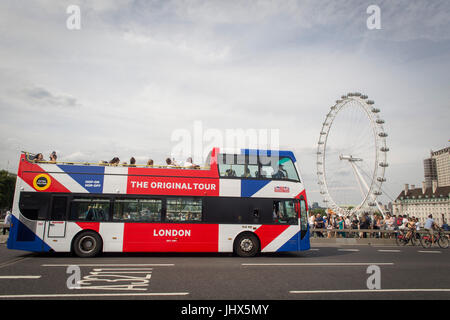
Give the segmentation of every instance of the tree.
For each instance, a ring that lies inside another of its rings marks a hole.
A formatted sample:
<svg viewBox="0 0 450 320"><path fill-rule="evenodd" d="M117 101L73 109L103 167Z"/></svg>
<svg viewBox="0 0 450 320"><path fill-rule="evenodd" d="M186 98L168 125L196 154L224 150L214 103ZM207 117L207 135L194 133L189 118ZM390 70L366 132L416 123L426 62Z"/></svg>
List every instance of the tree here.
<svg viewBox="0 0 450 320"><path fill-rule="evenodd" d="M326 215L325 209L323 208L315 208L317 209L313 209L309 211L311 215L312 214L314 214L315 215L319 213L319 214L323 216Z"/></svg>
<svg viewBox="0 0 450 320"><path fill-rule="evenodd" d="M0 170L0 209L11 209L13 202L16 180L16 175L12 174L5 170Z"/></svg>

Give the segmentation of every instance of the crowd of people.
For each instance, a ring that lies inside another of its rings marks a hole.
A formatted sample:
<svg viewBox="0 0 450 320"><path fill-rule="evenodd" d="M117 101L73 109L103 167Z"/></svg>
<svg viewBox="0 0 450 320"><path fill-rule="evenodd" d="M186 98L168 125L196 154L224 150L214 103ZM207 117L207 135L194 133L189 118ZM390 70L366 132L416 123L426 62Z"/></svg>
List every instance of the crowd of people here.
<svg viewBox="0 0 450 320"><path fill-rule="evenodd" d="M329 214L323 217L320 213L315 214L311 213L309 220L310 228L321 229L326 229L326 232L319 230L314 231L313 236L320 237L351 237L358 236L366 238L369 234L366 232L357 232L356 230L385 230L391 231L402 230L410 230L414 229L418 231L423 228L431 232L438 227L439 227L430 214L423 227L418 218L405 215L395 215L387 214L385 218L380 215L369 216L366 212L358 218L356 215L349 217L338 216ZM381 237L391 237L395 234L393 233L374 232L373 235L378 238ZM449 231L449 226L445 221L441 227L444 231ZM346 229L354 230L354 232L350 232L338 231Z"/></svg>
<svg viewBox="0 0 450 320"><path fill-rule="evenodd" d="M181 168L196 169L200 169L199 165L193 163L192 157L188 157L184 163L179 163L174 160L176 159L167 158L165 167L170 168ZM114 157L109 161L100 161L98 165L107 166L120 166L135 167L137 166L135 157L131 157L128 164L126 161L121 163L119 157ZM54 150L49 157L49 161L45 160L42 153L38 153L35 155L29 157L30 160L37 163L40 162L45 162L56 163L57 159L57 155ZM155 166L153 159L149 159L145 165L139 165L144 167L161 167L159 166Z"/></svg>

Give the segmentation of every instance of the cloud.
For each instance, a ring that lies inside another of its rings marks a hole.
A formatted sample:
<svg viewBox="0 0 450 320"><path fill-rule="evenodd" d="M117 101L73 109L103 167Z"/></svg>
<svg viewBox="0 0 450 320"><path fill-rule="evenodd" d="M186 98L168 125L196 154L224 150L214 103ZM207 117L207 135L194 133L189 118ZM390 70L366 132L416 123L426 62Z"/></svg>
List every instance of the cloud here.
<svg viewBox="0 0 450 320"><path fill-rule="evenodd" d="M28 88L23 91L25 97L24 98L28 101L39 106L45 106L65 108L72 108L76 107L80 105L77 100L77 99L69 95L63 95L59 94L55 95L48 90L44 88L40 87L34 87L32 88Z"/></svg>
<svg viewBox="0 0 450 320"><path fill-rule="evenodd" d="M161 164L172 148L171 134L178 129L192 130L194 121L201 120L205 129L215 129L223 133L228 129L269 128L280 129L280 147L294 151L300 163L306 186L312 191L317 190L315 151L320 129L330 106L344 93L358 91L368 94L382 111L390 149L387 174L389 188L395 193L406 182L418 184L423 179L422 160L433 149L444 147L449 133L435 128L448 128L450 47L448 14L450 1L380 1L382 30L366 29L367 8L373 1L293 1L169 1L60 1L40 0L23 6L13 1L1 1L0 6L0 27L8 32L0 33L0 134L9 139L0 141L0 166L16 162L21 149L46 153L58 149L59 159L97 162L117 156L126 161L133 155L144 164L149 157ZM71 4L80 4L82 30L69 32L66 27L66 7ZM320 195L312 193L313 201L320 201Z"/></svg>

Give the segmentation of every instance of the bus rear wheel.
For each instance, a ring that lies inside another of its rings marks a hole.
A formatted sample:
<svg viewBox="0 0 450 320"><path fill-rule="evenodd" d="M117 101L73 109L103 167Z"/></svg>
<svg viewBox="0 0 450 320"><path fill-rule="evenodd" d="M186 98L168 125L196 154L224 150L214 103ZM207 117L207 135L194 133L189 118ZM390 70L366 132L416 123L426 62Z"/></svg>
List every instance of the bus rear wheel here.
<svg viewBox="0 0 450 320"><path fill-rule="evenodd" d="M256 236L250 233L247 233L239 235L235 242L235 252L238 256L245 257L252 257L256 255L259 251L259 242Z"/></svg>
<svg viewBox="0 0 450 320"><path fill-rule="evenodd" d="M99 254L102 246L102 240L98 233L91 231L86 231L77 235L74 241L73 246L73 250L77 256L82 257L93 257Z"/></svg>

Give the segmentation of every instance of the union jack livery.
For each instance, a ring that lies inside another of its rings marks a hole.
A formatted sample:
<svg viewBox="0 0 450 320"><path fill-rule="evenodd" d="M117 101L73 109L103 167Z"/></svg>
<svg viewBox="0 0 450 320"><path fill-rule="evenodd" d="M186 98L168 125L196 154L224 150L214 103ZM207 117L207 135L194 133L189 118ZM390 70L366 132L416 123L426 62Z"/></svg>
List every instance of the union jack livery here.
<svg viewBox="0 0 450 320"><path fill-rule="evenodd" d="M241 256L253 256L260 252L295 251L310 249L306 194L293 153L289 151L257 150L250 149L224 150L215 147L209 154L205 168L140 166L116 166L93 164L60 163L31 160L29 154L21 153L14 199L11 229L7 245L10 250L72 252L82 257L94 256L102 252L234 252Z"/></svg>

